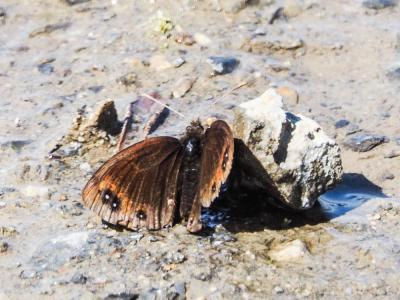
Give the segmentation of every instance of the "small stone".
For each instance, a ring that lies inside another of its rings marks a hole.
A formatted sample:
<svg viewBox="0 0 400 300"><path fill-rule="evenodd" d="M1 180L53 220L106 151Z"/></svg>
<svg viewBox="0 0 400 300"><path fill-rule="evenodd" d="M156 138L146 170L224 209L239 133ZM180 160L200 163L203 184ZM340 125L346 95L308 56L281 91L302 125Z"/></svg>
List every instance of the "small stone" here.
<svg viewBox="0 0 400 300"><path fill-rule="evenodd" d="M92 86L88 87L88 91L89 90L96 94L100 92L102 89L103 91L104 86L98 85L94 85L96 86Z"/></svg>
<svg viewBox="0 0 400 300"><path fill-rule="evenodd" d="M187 92L189 92L192 87L194 83L194 80L190 78L185 78L187 77L183 78L182 78L177 81L174 88L172 92L174 98L180 98L184 96Z"/></svg>
<svg viewBox="0 0 400 300"><path fill-rule="evenodd" d="M5 241L0 241L0 253L2 253L7 252L9 248L9 244Z"/></svg>
<svg viewBox="0 0 400 300"><path fill-rule="evenodd" d="M62 1L71 6L87 2L91 1L89 0L64 0Z"/></svg>
<svg viewBox="0 0 400 300"><path fill-rule="evenodd" d="M180 44L185 44L183 45L189 46L194 45L192 44L197 43L196 42L193 36L187 33L181 32L175 36L175 41Z"/></svg>
<svg viewBox="0 0 400 300"><path fill-rule="evenodd" d="M130 72L116 79L117 83L125 86L128 87L135 84L137 80L137 75L133 72Z"/></svg>
<svg viewBox="0 0 400 300"><path fill-rule="evenodd" d="M284 16L291 18L291 17L295 17L299 15L303 12L304 2L305 1L297 0L286 0L283 7L283 12Z"/></svg>
<svg viewBox="0 0 400 300"><path fill-rule="evenodd" d="M68 22L62 22L60 23L50 24L43 27L35 30L30 33L29 36L31 38L38 36L38 35L49 34L55 31L60 30L64 30L70 27L72 23Z"/></svg>
<svg viewBox="0 0 400 300"><path fill-rule="evenodd" d="M28 197L34 197L49 198L50 194L50 191L48 186L34 185L28 185L23 191L24 195Z"/></svg>
<svg viewBox="0 0 400 300"><path fill-rule="evenodd" d="M201 46L209 46L212 42L212 40L207 36L201 33L195 33L193 37L197 44L199 44Z"/></svg>
<svg viewBox="0 0 400 300"><path fill-rule="evenodd" d="M283 86L276 89L277 93L283 97L284 103L291 105L295 105L299 103L299 96L296 90L293 89L289 87Z"/></svg>
<svg viewBox="0 0 400 300"><path fill-rule="evenodd" d="M346 146L352 150L356 152L366 152L385 142L386 141L386 137L382 135L372 134L359 134L354 136L353 136L348 140L345 143Z"/></svg>
<svg viewBox="0 0 400 300"><path fill-rule="evenodd" d="M144 234L142 233L135 233L131 235L130 234L130 238L136 242L136 243L140 241L144 236Z"/></svg>
<svg viewBox="0 0 400 300"><path fill-rule="evenodd" d="M86 284L87 280L87 277L80 273L75 273L77 274L74 274L70 281L75 284Z"/></svg>
<svg viewBox="0 0 400 300"><path fill-rule="evenodd" d="M185 59L181 58L183 57L179 57L175 59L172 63L175 68L177 68L181 66L186 62Z"/></svg>
<svg viewBox="0 0 400 300"><path fill-rule="evenodd" d="M364 0L362 3L363 6L370 9L374 9L377 10L396 5L396 2L393 0Z"/></svg>
<svg viewBox="0 0 400 300"><path fill-rule="evenodd" d="M6 206L6 202L2 201L0 201L0 208L4 208Z"/></svg>
<svg viewBox="0 0 400 300"><path fill-rule="evenodd" d="M284 293L284 289L282 287L278 286L277 285L274 289L274 291L276 294L280 294Z"/></svg>
<svg viewBox="0 0 400 300"><path fill-rule="evenodd" d="M393 180L395 178L394 174L391 173L387 171L388 172L385 172L382 176L383 179L388 180Z"/></svg>
<svg viewBox="0 0 400 300"><path fill-rule="evenodd" d="M244 0L219 0L218 2L222 10L227 13L237 13L245 8L252 1Z"/></svg>
<svg viewBox="0 0 400 300"><path fill-rule="evenodd" d="M207 59L207 62L211 65L213 70L215 73L220 75L230 73L236 68L240 61L233 57L226 57L212 56Z"/></svg>
<svg viewBox="0 0 400 300"><path fill-rule="evenodd" d="M6 23L7 13L4 7L0 7L0 24L4 25Z"/></svg>
<svg viewBox="0 0 400 300"><path fill-rule="evenodd" d="M337 129L345 127L350 124L350 121L349 121L345 119L342 119L338 121L335 124L335 128L337 128Z"/></svg>
<svg viewBox="0 0 400 300"><path fill-rule="evenodd" d="M384 155L384 158L394 158L400 156L400 149L394 149Z"/></svg>
<svg viewBox="0 0 400 300"><path fill-rule="evenodd" d="M10 148L18 152L24 147L33 142L30 140L10 140L12 141L7 141L0 144L0 148L5 149Z"/></svg>
<svg viewBox="0 0 400 300"><path fill-rule="evenodd" d="M388 78L392 80L396 80L400 79L400 67L397 67L390 69L386 74Z"/></svg>
<svg viewBox="0 0 400 300"><path fill-rule="evenodd" d="M42 63L37 66L39 71L43 74L47 75L51 74L54 70L54 67L50 64L52 63Z"/></svg>
<svg viewBox="0 0 400 300"><path fill-rule="evenodd" d="M85 162L79 165L79 169L87 173L91 173L93 171L92 168L89 163Z"/></svg>
<svg viewBox="0 0 400 300"><path fill-rule="evenodd" d="M14 236L18 233L15 227L11 226L3 226L1 227L0 228L0 235L4 237L10 237Z"/></svg>
<svg viewBox="0 0 400 300"><path fill-rule="evenodd" d="M164 263L167 264L179 264L183 263L186 259L185 255L179 252L167 252L166 256L164 258Z"/></svg>
<svg viewBox="0 0 400 300"><path fill-rule="evenodd" d="M155 55L151 57L149 61L150 65L150 67L157 71L162 71L173 67L173 65L168 61L164 55Z"/></svg>
<svg viewBox="0 0 400 300"><path fill-rule="evenodd" d="M305 244L300 240L295 240L288 243L280 245L275 248L268 253L269 257L273 260L277 262L301 262L303 258L309 255L309 252Z"/></svg>

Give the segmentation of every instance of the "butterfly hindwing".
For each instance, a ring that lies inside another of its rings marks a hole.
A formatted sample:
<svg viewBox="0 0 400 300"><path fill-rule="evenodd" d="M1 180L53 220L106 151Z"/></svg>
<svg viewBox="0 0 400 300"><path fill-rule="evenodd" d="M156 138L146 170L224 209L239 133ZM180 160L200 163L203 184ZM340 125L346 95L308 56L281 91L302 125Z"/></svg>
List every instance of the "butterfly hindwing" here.
<svg viewBox="0 0 400 300"><path fill-rule="evenodd" d="M232 165L234 146L234 141L232 132L228 124L221 120L217 120L207 129L203 138L200 168L200 173L198 187L191 211L187 227L190 232L198 232L202 228L200 217L201 211L201 207L209 207L213 200L218 196L221 186L226 180L229 174Z"/></svg>
<svg viewBox="0 0 400 300"><path fill-rule="evenodd" d="M145 228L153 230L169 225L173 225L177 200L177 189L178 175L182 157L182 146L178 139L170 137L157 137L147 139L131 146L114 155L111 159L101 166L86 185L83 191L83 203L95 212L104 220L112 224L125 226L132 229Z"/></svg>

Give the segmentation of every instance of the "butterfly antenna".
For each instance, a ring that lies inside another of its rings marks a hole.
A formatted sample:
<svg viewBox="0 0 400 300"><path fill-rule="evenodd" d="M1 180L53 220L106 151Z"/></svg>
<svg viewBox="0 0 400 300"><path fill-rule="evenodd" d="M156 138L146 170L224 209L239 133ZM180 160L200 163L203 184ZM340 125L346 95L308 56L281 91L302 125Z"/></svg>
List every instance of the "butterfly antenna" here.
<svg viewBox="0 0 400 300"><path fill-rule="evenodd" d="M168 105L163 103L157 99L148 94L144 93L145 94L140 95L147 98L162 106L167 108L177 114L181 117L185 119L186 119L185 115L184 115L171 107Z"/></svg>

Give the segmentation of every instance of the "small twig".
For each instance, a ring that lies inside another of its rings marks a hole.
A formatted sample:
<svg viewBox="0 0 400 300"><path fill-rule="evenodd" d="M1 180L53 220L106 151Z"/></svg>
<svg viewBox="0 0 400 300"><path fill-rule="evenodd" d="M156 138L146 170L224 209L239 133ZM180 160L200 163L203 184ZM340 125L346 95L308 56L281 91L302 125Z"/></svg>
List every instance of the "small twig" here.
<svg viewBox="0 0 400 300"><path fill-rule="evenodd" d="M163 107L162 109L156 112L155 112L151 115L143 128L142 133L142 137L143 139L147 138L148 135L156 130L158 126L160 126L164 121L168 115L169 111L168 107Z"/></svg>
<svg viewBox="0 0 400 300"><path fill-rule="evenodd" d="M229 95L233 92L243 87L244 86L248 85L252 83L254 83L254 81L245 80L240 82L239 83L239 84L234 87L230 90L221 96L222 97L217 98L218 101L219 99L219 101L223 99Z"/></svg>
<svg viewBox="0 0 400 300"><path fill-rule="evenodd" d="M165 104L148 94L144 94L146 93L143 94L141 95L151 100L164 107L165 107L174 112L180 116L186 119L185 115L184 115L171 107L169 105Z"/></svg>
<svg viewBox="0 0 400 300"><path fill-rule="evenodd" d="M128 131L132 124L133 107L135 102L131 102L128 106L128 108L124 119L123 124L119 138L117 145L117 151L121 151L126 138L127 131Z"/></svg>

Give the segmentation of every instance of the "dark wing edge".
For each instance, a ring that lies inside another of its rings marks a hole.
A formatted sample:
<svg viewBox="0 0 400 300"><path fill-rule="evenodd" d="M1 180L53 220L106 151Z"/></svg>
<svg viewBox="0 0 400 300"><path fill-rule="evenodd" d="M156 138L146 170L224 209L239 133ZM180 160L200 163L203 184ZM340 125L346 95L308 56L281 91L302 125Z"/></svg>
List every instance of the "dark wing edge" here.
<svg viewBox="0 0 400 300"><path fill-rule="evenodd" d="M153 137L126 148L113 156L96 171L83 189L82 198L84 205L92 210L109 223L126 227L132 229L146 228L150 230L155 230L166 226L173 225L177 200L177 189L178 175L182 157L182 146L179 140L171 137Z"/></svg>
<svg viewBox="0 0 400 300"><path fill-rule="evenodd" d="M202 149L200 176L198 187L189 218L187 227L190 232L197 232L201 230L202 226L200 218L201 211L201 207L209 207L213 201L219 194L221 185L225 182L229 175L232 166L234 147L234 143L233 134L228 124L222 120L216 120L206 132L204 136L204 141Z"/></svg>

